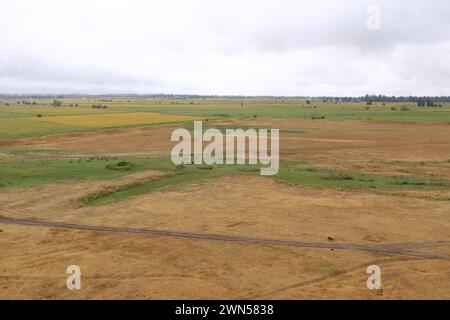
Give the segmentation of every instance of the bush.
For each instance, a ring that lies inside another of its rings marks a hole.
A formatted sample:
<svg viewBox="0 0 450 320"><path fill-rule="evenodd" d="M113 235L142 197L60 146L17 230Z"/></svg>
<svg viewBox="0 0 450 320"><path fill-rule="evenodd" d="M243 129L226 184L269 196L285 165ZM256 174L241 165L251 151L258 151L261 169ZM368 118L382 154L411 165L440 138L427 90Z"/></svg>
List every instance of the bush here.
<svg viewBox="0 0 450 320"><path fill-rule="evenodd" d="M37 114L38 119L39 118L42 117L42 114Z"/></svg>
<svg viewBox="0 0 450 320"><path fill-rule="evenodd" d="M215 167L208 165L202 165L197 168L200 170L211 170Z"/></svg>
<svg viewBox="0 0 450 320"><path fill-rule="evenodd" d="M399 109L402 111L410 111L410 108L405 106L403 106Z"/></svg>
<svg viewBox="0 0 450 320"><path fill-rule="evenodd" d="M325 116L321 115L312 115L311 118L313 120L325 119Z"/></svg>
<svg viewBox="0 0 450 320"><path fill-rule="evenodd" d="M353 177L347 174L341 173L331 173L329 174L321 177L324 179L327 180L353 180Z"/></svg>
<svg viewBox="0 0 450 320"><path fill-rule="evenodd" d="M129 171L135 169L136 165L127 161L122 161L115 164L110 164L105 167L106 168L110 170L127 171Z"/></svg>
<svg viewBox="0 0 450 320"><path fill-rule="evenodd" d="M397 111L397 108L393 107L392 106L390 110L393 111Z"/></svg>

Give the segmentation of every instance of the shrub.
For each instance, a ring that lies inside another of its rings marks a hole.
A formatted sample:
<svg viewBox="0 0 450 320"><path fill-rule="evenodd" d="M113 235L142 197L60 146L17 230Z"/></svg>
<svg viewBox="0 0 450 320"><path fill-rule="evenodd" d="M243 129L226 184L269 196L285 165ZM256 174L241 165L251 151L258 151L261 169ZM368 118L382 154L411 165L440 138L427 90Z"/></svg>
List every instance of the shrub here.
<svg viewBox="0 0 450 320"><path fill-rule="evenodd" d="M313 120L325 119L325 116L323 115L312 115L311 118Z"/></svg>
<svg viewBox="0 0 450 320"><path fill-rule="evenodd" d="M200 170L212 170L214 167L210 165L202 165L197 168Z"/></svg>
<svg viewBox="0 0 450 320"><path fill-rule="evenodd" d="M109 164L104 167L110 170L127 171L129 171L135 169L136 165L127 161L122 161L115 164Z"/></svg>
<svg viewBox="0 0 450 320"><path fill-rule="evenodd" d="M331 173L329 174L321 177L324 179L327 180L353 180L353 177L350 175L342 173Z"/></svg>
<svg viewBox="0 0 450 320"><path fill-rule="evenodd" d="M402 111L410 111L410 108L405 106L403 106L399 109Z"/></svg>

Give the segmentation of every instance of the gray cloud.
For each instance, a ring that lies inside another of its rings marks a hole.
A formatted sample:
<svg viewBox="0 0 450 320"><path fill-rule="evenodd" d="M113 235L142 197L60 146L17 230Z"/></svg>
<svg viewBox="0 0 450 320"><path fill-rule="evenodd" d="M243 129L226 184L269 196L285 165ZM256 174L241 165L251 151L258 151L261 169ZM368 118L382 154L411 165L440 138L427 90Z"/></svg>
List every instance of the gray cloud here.
<svg viewBox="0 0 450 320"><path fill-rule="evenodd" d="M386 1L346 0L341 1L321 0L312 1L277 0L259 1L215 0L117 1L111 0L71 1L55 0L29 1L19 0L2 4L0 15L0 93L178 93L276 95L361 95L367 93L430 95L450 95L450 37L450 3L445 0ZM366 26L368 5L378 5L381 10L381 30L369 30Z"/></svg>

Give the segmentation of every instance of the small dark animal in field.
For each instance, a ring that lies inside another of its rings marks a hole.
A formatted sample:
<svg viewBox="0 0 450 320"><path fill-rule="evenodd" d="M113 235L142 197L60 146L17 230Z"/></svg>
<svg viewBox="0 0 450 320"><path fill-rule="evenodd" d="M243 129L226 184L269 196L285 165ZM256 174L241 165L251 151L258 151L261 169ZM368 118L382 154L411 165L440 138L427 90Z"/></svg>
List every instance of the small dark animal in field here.
<svg viewBox="0 0 450 320"><path fill-rule="evenodd" d="M42 117L42 114L37 114L38 119L39 118Z"/></svg>
<svg viewBox="0 0 450 320"><path fill-rule="evenodd" d="M329 236L328 239L328 241L333 241L336 239L334 238Z"/></svg>

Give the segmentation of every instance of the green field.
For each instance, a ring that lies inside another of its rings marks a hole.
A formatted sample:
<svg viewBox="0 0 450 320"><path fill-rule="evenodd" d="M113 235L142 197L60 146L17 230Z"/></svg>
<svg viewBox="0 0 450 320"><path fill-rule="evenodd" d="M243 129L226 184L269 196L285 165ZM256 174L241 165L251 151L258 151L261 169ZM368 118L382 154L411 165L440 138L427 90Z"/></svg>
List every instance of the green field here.
<svg viewBox="0 0 450 320"><path fill-rule="evenodd" d="M186 121L182 116L193 116L200 119L221 119L225 120L246 119L320 119L361 120L450 122L450 105L445 103L442 107L430 108L419 107L401 103L367 106L362 103L335 104L313 101L309 104L300 100L296 101L210 100L175 100L171 101L139 100L124 101L118 99L109 101L62 100L62 107L51 107L51 101L39 101L38 105L26 105L10 102L0 102L0 141L12 139L70 132L91 131L113 128L123 128L155 125L159 123L180 122L192 130L192 121ZM0 190L34 186L51 183L65 183L74 181L115 179L134 172L155 170L169 174L151 181L141 182L96 195L84 201L84 205L97 205L117 201L145 193L207 181L228 174L241 174L259 175L259 166L240 165L232 166L174 166L168 157L115 157L99 155L72 155L67 150L20 147L6 147L0 147L0 160ZM397 174L371 174L364 171L314 167L312 163L281 161L279 173L273 179L283 184L346 190L372 190L376 189L397 190L450 190L449 181L431 173L407 172L395 168ZM425 164L392 161L386 162L368 158L368 163L392 166L411 166L419 168ZM309 131L301 129L281 129L283 135L301 135ZM158 118L157 123L134 123L141 119L140 114ZM427 167L450 168L450 162L428 162ZM128 120L125 125L111 125L115 119ZM84 116L91 121L91 125L81 125ZM108 107L99 109L90 106L99 103ZM216 125L222 131L233 126ZM77 125L71 123L72 118ZM210 128L205 124L204 129Z"/></svg>
<svg viewBox="0 0 450 320"><path fill-rule="evenodd" d="M441 107L430 108L420 107L406 103L402 104L396 103L381 105L366 106L362 103L342 103L336 104L313 101L309 104L302 100L281 102L277 101L260 101L256 100L244 101L228 100L201 100L189 101L185 100L165 101L146 100L138 101L130 101L114 100L106 102L78 100L62 100L62 107L53 107L50 101L42 101L37 105L23 105L13 101L5 102L0 102L0 140L40 136L59 133L74 132L149 125L148 122L131 121L127 122L121 121L110 121L89 126L92 117L106 115L120 119L120 113L126 118L127 114L144 113L151 113L175 116L192 116L204 119L246 119L255 118L278 119L321 119L403 121L450 121L450 104L445 104ZM158 123L183 121L183 119L167 117L167 120L161 119ZM92 109L93 104L105 105L106 109ZM401 111L402 106L407 106L407 111ZM83 116L87 118L83 124Z"/></svg>

